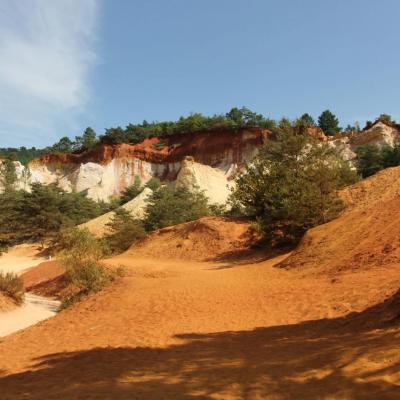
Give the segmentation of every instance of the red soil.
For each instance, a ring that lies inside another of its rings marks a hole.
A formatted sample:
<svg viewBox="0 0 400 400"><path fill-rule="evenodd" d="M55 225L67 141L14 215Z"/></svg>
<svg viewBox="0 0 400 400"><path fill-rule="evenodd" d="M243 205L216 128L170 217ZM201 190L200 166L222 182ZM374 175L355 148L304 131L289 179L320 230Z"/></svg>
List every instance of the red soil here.
<svg viewBox="0 0 400 400"><path fill-rule="evenodd" d="M245 254L250 250L249 248L255 240L254 233L251 228L249 222L241 220L234 220L225 218L211 217L206 217L198 220L162 229L155 231L138 243L134 244L126 253L133 257L147 258L145 257L168 259L179 259L203 261L220 259L232 257L236 257L241 254Z"/></svg>
<svg viewBox="0 0 400 400"><path fill-rule="evenodd" d="M55 297L59 297L65 288L65 283L63 277L66 270L56 261L47 261L41 263L35 267L31 268L26 272L21 275L26 290L42 296Z"/></svg>
<svg viewBox="0 0 400 400"><path fill-rule="evenodd" d="M298 247L282 265L286 267L296 267L307 268L308 272L315 271L334 274L341 271L380 267L395 268L400 264L400 225L397 218L400 207L400 197L380 202L371 207L346 213L342 216L326 224L319 226L308 231Z"/></svg>
<svg viewBox="0 0 400 400"><path fill-rule="evenodd" d="M258 147L263 144L271 131L255 128L249 128L236 133L224 130L219 131L199 132L189 134L173 135L162 138L151 138L135 145L126 144L114 145L101 145L87 152L79 154L56 153L48 154L37 160L32 161L32 164L53 164L74 165L89 161L107 165L112 159L125 158L134 158L155 163L169 163L180 162L187 156L192 156L195 161L210 165L214 165L229 157L234 163L243 163L242 152L248 146Z"/></svg>

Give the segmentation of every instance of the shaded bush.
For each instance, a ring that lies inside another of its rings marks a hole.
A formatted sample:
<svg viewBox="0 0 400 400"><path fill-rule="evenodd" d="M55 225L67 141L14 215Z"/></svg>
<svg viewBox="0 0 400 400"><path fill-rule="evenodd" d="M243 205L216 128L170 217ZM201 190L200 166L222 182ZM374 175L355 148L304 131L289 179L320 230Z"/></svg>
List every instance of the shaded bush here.
<svg viewBox="0 0 400 400"><path fill-rule="evenodd" d="M0 271L0 292L7 296L11 298L18 304L22 304L24 300L24 295L25 291L22 279L14 273L9 272L5 273Z"/></svg>
<svg viewBox="0 0 400 400"><path fill-rule="evenodd" d="M392 147L388 146L378 147L377 145L369 144L358 147L356 151L357 157L357 168L361 176L365 178L374 174L386 168L400 165L400 145L398 144Z"/></svg>
<svg viewBox="0 0 400 400"><path fill-rule="evenodd" d="M112 233L105 239L109 247L113 253L119 253L126 250L135 242L145 236L145 230L141 221L134 219L128 211L122 208L118 208L115 212L113 217L107 225L111 230Z"/></svg>

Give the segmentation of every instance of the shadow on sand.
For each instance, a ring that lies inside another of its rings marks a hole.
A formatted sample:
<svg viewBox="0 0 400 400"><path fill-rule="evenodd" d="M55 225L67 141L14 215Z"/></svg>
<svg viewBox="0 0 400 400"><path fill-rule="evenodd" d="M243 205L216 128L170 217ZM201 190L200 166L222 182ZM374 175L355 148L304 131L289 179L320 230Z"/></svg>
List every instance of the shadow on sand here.
<svg viewBox="0 0 400 400"><path fill-rule="evenodd" d="M189 334L178 336L184 343L164 348L97 348L85 351L60 353L33 360L32 369L21 373L0 376L1 400L29 399L34 400L55 399L226 399L333 400L394 400L400 398L399 376L400 372L398 350L400 346L400 335L397 323L400 308L400 291L388 300L361 313L354 313L343 318L305 322L300 324L256 329L251 331L227 332L208 334Z"/></svg>

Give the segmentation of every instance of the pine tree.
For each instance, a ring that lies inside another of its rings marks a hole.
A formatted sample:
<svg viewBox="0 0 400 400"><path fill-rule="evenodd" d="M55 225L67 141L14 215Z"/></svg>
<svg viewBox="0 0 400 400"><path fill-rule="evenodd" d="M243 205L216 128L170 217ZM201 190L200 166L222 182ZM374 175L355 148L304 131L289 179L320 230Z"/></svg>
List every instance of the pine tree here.
<svg viewBox="0 0 400 400"><path fill-rule="evenodd" d="M339 126L339 121L337 117L330 111L326 110L319 116L318 121L318 125L323 131L326 135L332 136L334 135L342 129Z"/></svg>

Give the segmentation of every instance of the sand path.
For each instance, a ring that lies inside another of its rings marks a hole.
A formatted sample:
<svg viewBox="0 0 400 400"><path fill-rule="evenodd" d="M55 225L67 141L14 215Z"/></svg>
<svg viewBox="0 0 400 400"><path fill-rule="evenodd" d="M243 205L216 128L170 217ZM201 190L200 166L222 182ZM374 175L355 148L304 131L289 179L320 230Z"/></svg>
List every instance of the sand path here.
<svg viewBox="0 0 400 400"><path fill-rule="evenodd" d="M2 313L0 313L0 337L2 337L33 325L41 321L56 315L61 302L48 299L44 297L35 295L31 293L26 293L24 304L20 307L10 311Z"/></svg>
<svg viewBox="0 0 400 400"><path fill-rule="evenodd" d="M0 338L33 325L43 320L47 319L56 315L61 302L32 294L28 292L25 295L25 301L22 306L9 311L0 313ZM39 253L37 246L33 245L20 245L12 248L0 257L0 271L11 272L19 274L45 260Z"/></svg>
<svg viewBox="0 0 400 400"><path fill-rule="evenodd" d="M138 258L122 255L109 260L114 265L126 265L126 275L114 284L48 320L0 340L0 386L4 400L87 399L155 399L205 399L338 400L393 400L398 398L400 377L399 330L395 328L378 330L346 317L352 310L362 312L394 294L400 285L400 266L384 270L376 269L342 274L334 279L320 276L304 276L299 272L273 268L284 257L252 263L207 263Z"/></svg>

